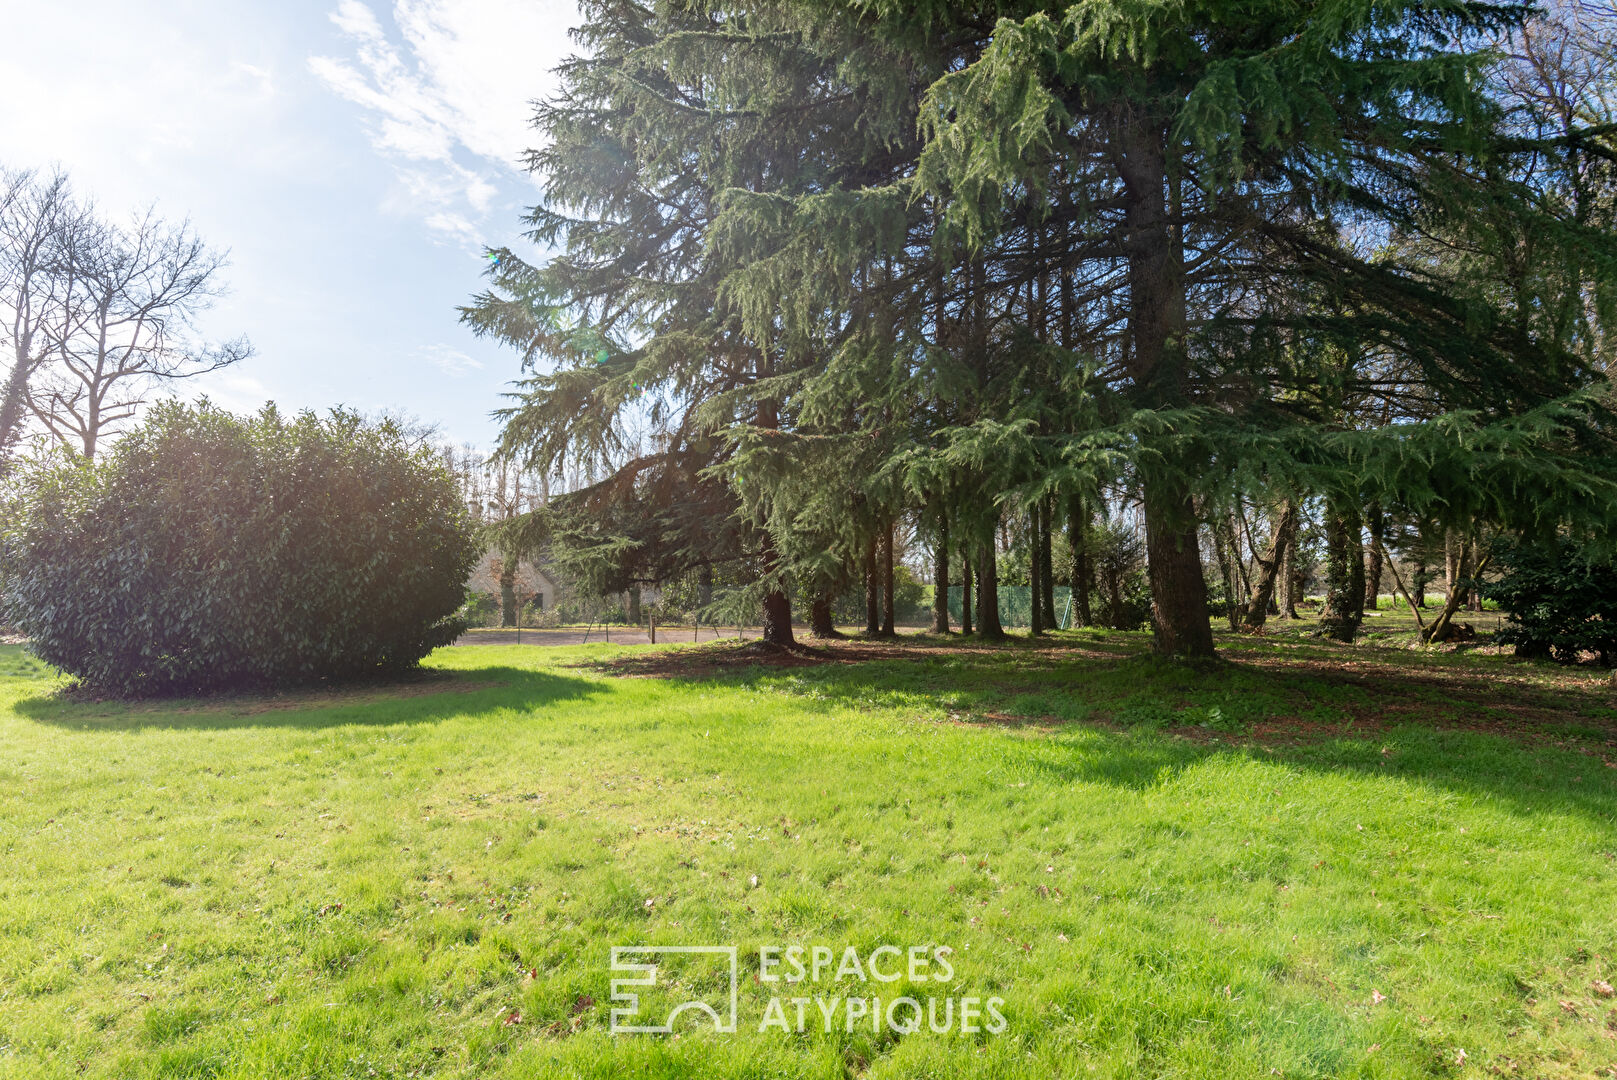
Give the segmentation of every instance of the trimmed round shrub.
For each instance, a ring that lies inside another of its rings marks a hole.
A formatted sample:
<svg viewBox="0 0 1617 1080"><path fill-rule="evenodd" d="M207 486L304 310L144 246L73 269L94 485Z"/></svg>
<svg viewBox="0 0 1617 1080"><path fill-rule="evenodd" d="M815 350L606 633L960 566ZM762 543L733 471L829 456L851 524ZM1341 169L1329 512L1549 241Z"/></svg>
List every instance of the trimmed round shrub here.
<svg viewBox="0 0 1617 1080"><path fill-rule="evenodd" d="M58 459L26 478L5 537L3 589L8 620L30 638L33 652L100 693L141 695L300 684L406 670L461 633L465 583L479 553L474 526L440 457L389 421L369 422L347 411L286 417L270 405L253 417L239 417L209 405L168 402L151 409L147 419L92 464Z"/></svg>

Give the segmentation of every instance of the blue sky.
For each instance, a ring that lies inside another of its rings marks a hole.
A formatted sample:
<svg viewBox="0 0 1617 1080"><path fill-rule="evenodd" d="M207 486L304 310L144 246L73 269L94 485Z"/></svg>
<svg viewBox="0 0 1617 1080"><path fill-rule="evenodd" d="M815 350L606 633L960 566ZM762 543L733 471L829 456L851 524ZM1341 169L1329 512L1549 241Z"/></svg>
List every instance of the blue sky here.
<svg viewBox="0 0 1617 1080"><path fill-rule="evenodd" d="M522 208L536 201L538 191L515 162L531 141L529 101L550 92L554 64L574 50L566 31L577 19L572 0L75 0L65 3L0 0L0 20L12 44L0 57L0 165L62 168L109 213L125 214L154 201L164 217L188 217L209 244L230 250L229 294L204 317L203 331L216 339L248 334L258 355L205 385L210 396L235 409L250 409L271 398L286 407L398 409L439 424L446 439L488 445L497 429L488 414L518 370L514 354L474 338L458 325L455 308L479 287L483 244L515 242Z"/></svg>

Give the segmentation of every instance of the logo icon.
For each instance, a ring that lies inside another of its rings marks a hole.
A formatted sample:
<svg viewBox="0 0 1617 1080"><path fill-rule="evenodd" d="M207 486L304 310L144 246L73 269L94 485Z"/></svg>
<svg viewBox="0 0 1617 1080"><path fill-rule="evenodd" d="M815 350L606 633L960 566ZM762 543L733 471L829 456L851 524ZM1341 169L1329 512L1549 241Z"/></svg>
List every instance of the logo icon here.
<svg viewBox="0 0 1617 1080"><path fill-rule="evenodd" d="M611 1012L611 1033L616 1034L670 1034L680 1013L691 1011L711 1017L717 1033L735 1033L737 1025L737 946L613 946L611 950L611 971L632 973L631 977L613 978L610 985L611 999L615 1004ZM724 1001L689 999L681 1001L668 1011L661 1025L635 1024L650 1018L640 1015L640 993L633 988L653 988L658 987L663 958L679 955L705 955L723 958L727 963L728 996Z"/></svg>

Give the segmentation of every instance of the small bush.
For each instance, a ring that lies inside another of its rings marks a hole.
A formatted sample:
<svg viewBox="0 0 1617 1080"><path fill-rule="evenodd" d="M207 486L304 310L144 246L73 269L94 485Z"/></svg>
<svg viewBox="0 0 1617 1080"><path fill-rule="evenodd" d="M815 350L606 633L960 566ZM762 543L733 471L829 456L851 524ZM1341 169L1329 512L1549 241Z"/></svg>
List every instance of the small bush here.
<svg viewBox="0 0 1617 1080"><path fill-rule="evenodd" d="M430 448L414 446L392 422L370 423L348 412L287 418L270 406L254 417L235 416L206 404L165 403L92 465L63 458L37 465L8 516L3 561L6 615L32 639L32 651L99 692L133 695L303 683L406 669L460 633L465 581L478 556L473 525L451 478Z"/></svg>
<svg viewBox="0 0 1617 1080"><path fill-rule="evenodd" d="M1500 580L1484 587L1485 595L1508 614L1508 620L1495 639L1515 646L1518 657L1553 658L1562 663L1575 663L1583 652L1595 652L1605 665L1617 657L1617 565L1609 558L1563 537L1535 543L1521 543L1506 548L1498 555L1504 572Z"/></svg>

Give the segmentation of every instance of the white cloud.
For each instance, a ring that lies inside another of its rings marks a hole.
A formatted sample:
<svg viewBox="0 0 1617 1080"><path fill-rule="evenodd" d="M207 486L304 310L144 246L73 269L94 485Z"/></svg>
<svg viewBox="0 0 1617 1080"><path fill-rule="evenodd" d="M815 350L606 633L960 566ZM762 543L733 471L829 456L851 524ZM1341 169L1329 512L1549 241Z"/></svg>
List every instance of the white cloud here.
<svg viewBox="0 0 1617 1080"><path fill-rule="evenodd" d="M399 187L384 203L391 210L415 213L433 232L472 247L482 244L481 218L492 209L502 181L509 182L519 175L518 159L536 138L530 127L533 100L544 96L555 86L551 70L571 49L566 30L578 20L572 0L395 0L391 11L392 35L374 9L361 0L341 0L330 17L354 50L349 57L314 56L308 60L310 71L334 93L364 110L372 147L396 163Z"/></svg>
<svg viewBox="0 0 1617 1080"><path fill-rule="evenodd" d="M337 9L331 16L331 21L346 33L363 41L381 41L385 37L380 24L368 6L358 0L342 0Z"/></svg>
<svg viewBox="0 0 1617 1080"><path fill-rule="evenodd" d="M423 345L417 350L419 354L445 374L456 379L483 368L483 364L463 352L445 344Z"/></svg>

